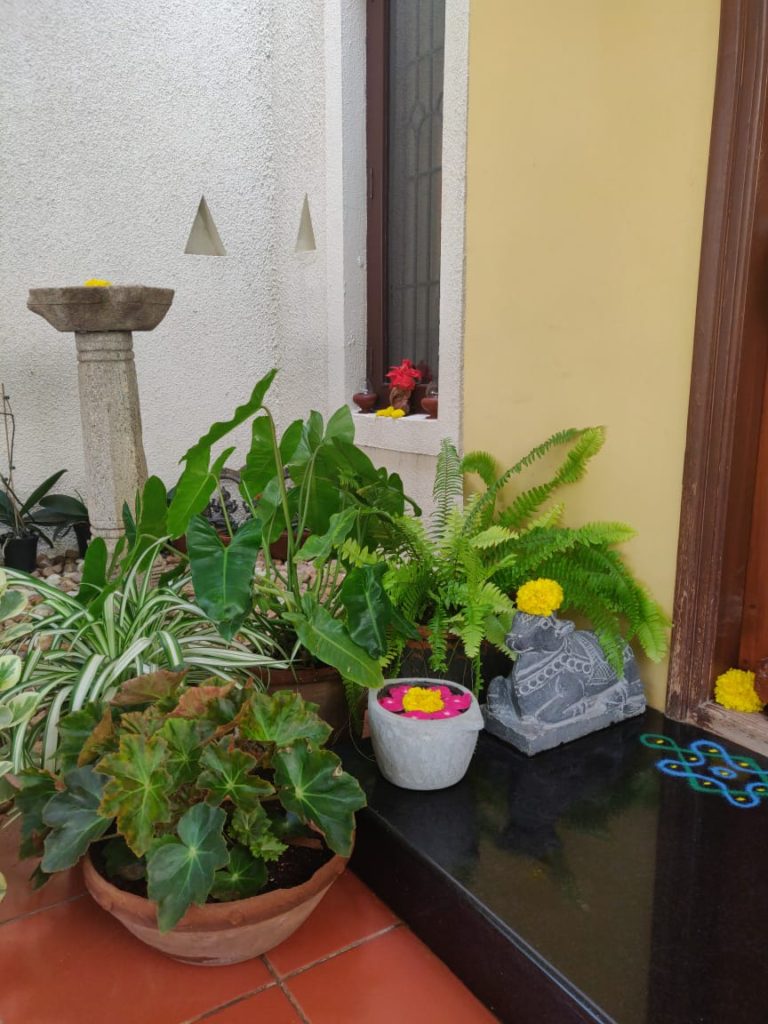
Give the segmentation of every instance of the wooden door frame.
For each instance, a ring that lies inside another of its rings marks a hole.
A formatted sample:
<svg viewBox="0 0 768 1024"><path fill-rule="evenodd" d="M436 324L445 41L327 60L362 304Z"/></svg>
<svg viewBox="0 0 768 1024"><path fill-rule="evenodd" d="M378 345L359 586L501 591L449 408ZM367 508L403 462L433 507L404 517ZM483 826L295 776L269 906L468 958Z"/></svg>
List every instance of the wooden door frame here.
<svg viewBox="0 0 768 1024"><path fill-rule="evenodd" d="M667 713L673 720L688 721L768 753L768 718L728 712L711 700L713 680L724 669L737 664L743 604L768 341L766 309L768 305L768 173L760 151L768 148L768 125L766 121L766 84L768 80L768 0L722 0L718 59L708 180L705 206L682 498Z"/></svg>

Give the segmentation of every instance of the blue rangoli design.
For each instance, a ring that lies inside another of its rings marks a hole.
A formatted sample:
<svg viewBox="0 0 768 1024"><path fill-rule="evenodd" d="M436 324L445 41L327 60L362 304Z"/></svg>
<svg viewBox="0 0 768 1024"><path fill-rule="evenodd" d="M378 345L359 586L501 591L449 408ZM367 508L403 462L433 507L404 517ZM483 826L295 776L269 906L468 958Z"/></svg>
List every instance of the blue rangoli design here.
<svg viewBox="0 0 768 1024"><path fill-rule="evenodd" d="M732 754L719 743L704 739L696 740L687 747L681 747L669 737L657 734L645 734L640 737L640 742L649 748L673 754L656 762L656 767L665 774L685 779L694 791L720 795L735 807L747 809L757 807L768 795L768 769L761 767L752 757Z"/></svg>

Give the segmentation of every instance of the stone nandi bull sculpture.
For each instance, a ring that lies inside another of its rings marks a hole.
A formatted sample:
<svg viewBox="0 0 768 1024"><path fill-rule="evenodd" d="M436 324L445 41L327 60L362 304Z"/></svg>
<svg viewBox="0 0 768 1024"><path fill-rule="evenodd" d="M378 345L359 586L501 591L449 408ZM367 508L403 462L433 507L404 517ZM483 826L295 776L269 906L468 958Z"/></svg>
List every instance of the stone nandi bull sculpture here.
<svg viewBox="0 0 768 1024"><path fill-rule="evenodd" d="M572 622L558 619L554 614L536 615L517 611L506 644L518 656L509 677L496 677L489 686L485 713L486 729L529 755L554 747L644 711L645 697L634 656L629 646L625 646L623 675L619 677L607 661L595 633L577 630Z"/></svg>

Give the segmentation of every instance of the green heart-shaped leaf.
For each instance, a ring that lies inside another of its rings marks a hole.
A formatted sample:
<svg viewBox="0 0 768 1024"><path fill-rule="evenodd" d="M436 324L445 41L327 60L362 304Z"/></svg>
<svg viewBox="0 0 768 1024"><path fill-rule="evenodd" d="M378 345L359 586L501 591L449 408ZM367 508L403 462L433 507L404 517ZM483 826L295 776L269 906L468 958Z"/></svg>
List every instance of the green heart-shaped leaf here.
<svg viewBox="0 0 768 1024"><path fill-rule="evenodd" d="M249 898L257 894L265 885L268 875L267 867L263 861L255 859L249 851L240 845L231 849L228 867L216 872L211 893L217 900L226 901Z"/></svg>
<svg viewBox="0 0 768 1024"><path fill-rule="evenodd" d="M215 732L215 725L211 723L178 717L172 717L167 719L158 734L167 745L168 751L165 767L173 780L174 788L195 781L200 769L200 756L203 744Z"/></svg>
<svg viewBox="0 0 768 1024"><path fill-rule="evenodd" d="M328 846L337 853L345 857L350 855L354 830L354 812L366 805L366 799L358 782L342 769L340 759L330 751L312 749L303 741L299 741L292 748L277 752L274 757L275 781L281 803L285 809L294 813L305 823L310 825L323 835Z"/></svg>
<svg viewBox="0 0 768 1024"><path fill-rule="evenodd" d="M211 448L203 447L193 451L188 457L182 474L176 486L171 503L168 509L167 526L169 535L174 538L182 536L186 532L191 519L205 510L216 488L222 469L236 448L230 447L223 452L209 469Z"/></svg>
<svg viewBox="0 0 768 1024"><path fill-rule="evenodd" d="M100 813L100 805L106 777L87 766L69 771L63 778L66 789L53 795L46 804L42 814L43 821L51 830L45 840L41 868L43 872L50 873L70 868L77 863L93 840L101 836L111 824L111 818Z"/></svg>
<svg viewBox="0 0 768 1024"><path fill-rule="evenodd" d="M259 763L253 755L235 748L229 750L230 740L225 738L216 745L207 746L203 751L201 763L204 768L197 781L198 788L208 792L207 803L217 804L227 800L241 807L252 807L274 793L274 788L270 783L252 773Z"/></svg>
<svg viewBox="0 0 768 1024"><path fill-rule="evenodd" d="M119 750L103 758L98 764L98 770L109 776L103 795L101 809L103 815L117 818L118 829L137 857L145 854L151 845L156 826L170 821L169 797L175 785L166 767L168 746L156 736L148 740L141 736L128 734L121 737Z"/></svg>
<svg viewBox="0 0 768 1024"><path fill-rule="evenodd" d="M147 859L148 897L158 904L158 928L165 933L178 923L192 903L202 905L211 891L216 871L226 865L229 859L227 848L222 832L226 817L225 811L202 802L190 808L180 819L177 828L178 839L167 835L149 851Z"/></svg>
<svg viewBox="0 0 768 1024"><path fill-rule="evenodd" d="M20 591L6 590L0 597L0 621L4 621L18 615L25 610L28 602L26 596Z"/></svg>
<svg viewBox="0 0 768 1024"><path fill-rule="evenodd" d="M290 746L296 739L304 738L320 747L332 733L331 727L316 715L317 706L304 701L298 693L290 690L282 690L270 695L260 692L251 693L240 717L240 730L243 737L251 741L275 743L279 747Z"/></svg>
<svg viewBox="0 0 768 1024"><path fill-rule="evenodd" d="M198 516L190 524L187 534L188 550L195 594L200 606L215 624L223 637L231 640L252 604L252 587L256 557L261 544L261 523L254 519L242 524L229 545L225 546L212 526Z"/></svg>

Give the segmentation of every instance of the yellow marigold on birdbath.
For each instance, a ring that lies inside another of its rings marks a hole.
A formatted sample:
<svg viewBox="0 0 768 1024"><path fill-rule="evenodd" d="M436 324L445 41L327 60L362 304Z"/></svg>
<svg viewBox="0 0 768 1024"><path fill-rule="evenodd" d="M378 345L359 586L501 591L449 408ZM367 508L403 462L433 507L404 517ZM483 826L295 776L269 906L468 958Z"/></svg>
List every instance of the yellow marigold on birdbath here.
<svg viewBox="0 0 768 1024"><path fill-rule="evenodd" d="M443 710L446 705L438 689L413 686L407 691L403 697L403 707L405 711L413 711L434 712Z"/></svg>
<svg viewBox="0 0 768 1024"><path fill-rule="evenodd" d="M731 710L746 712L761 712L765 705L757 694L754 686L755 676L754 672L732 668L718 676L715 682L715 700L722 706Z"/></svg>
<svg viewBox="0 0 768 1024"><path fill-rule="evenodd" d="M533 615L548 616L558 609L562 605L564 597L562 587L555 580L540 578L526 583L518 590L516 603L518 610Z"/></svg>
<svg viewBox="0 0 768 1024"><path fill-rule="evenodd" d="M110 287L112 283L105 279L92 278L84 282L84 287Z"/></svg>

